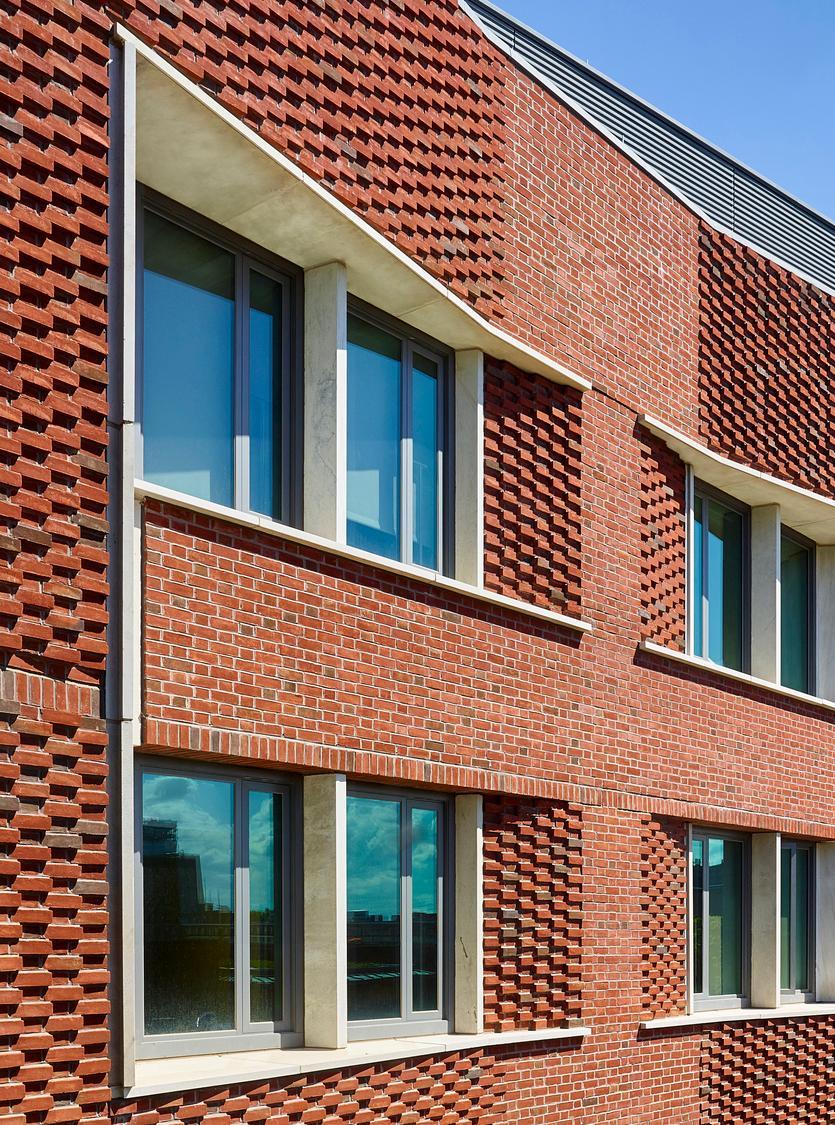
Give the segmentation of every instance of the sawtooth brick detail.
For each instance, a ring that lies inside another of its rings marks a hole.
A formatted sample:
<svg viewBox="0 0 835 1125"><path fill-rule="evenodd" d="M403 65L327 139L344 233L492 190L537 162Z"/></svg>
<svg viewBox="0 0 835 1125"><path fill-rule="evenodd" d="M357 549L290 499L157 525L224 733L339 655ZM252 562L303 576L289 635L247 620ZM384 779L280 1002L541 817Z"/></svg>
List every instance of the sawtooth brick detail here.
<svg viewBox="0 0 835 1125"><path fill-rule="evenodd" d="M641 616L642 638L679 651L684 651L686 620L686 473L684 463L657 438L639 426L637 430L641 465L641 515L642 523Z"/></svg>
<svg viewBox="0 0 835 1125"><path fill-rule="evenodd" d="M685 1013L687 997L687 825L681 822L643 817L642 822L641 867L642 949L642 987L645 1018L657 1018Z"/></svg>

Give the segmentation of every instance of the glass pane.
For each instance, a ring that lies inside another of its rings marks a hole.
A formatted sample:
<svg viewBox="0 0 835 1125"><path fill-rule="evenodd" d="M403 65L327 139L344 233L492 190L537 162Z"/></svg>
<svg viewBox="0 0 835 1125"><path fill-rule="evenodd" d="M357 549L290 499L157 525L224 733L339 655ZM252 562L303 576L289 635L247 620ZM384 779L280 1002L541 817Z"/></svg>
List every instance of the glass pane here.
<svg viewBox="0 0 835 1125"><path fill-rule="evenodd" d="M809 690L809 598L810 552L808 548L783 534L781 538L781 683L797 690L805 691Z"/></svg>
<svg viewBox="0 0 835 1125"><path fill-rule="evenodd" d="M401 1014L401 846L400 805L398 801L351 796L347 800L348 1014L351 1020L398 1018Z"/></svg>
<svg viewBox="0 0 835 1125"><path fill-rule="evenodd" d="M810 987L809 956L809 917L811 897L810 891L811 877L811 853L809 848L799 847L796 853L796 890L794 928L792 948L792 954L794 966L794 983L793 987L801 991L808 991Z"/></svg>
<svg viewBox="0 0 835 1125"><path fill-rule="evenodd" d="M438 515L439 499L438 476L438 429L437 425L438 367L434 361L417 354L413 361L412 385L413 463L413 494L412 501L413 529L412 560L415 564L435 569L438 565Z"/></svg>
<svg viewBox="0 0 835 1125"><path fill-rule="evenodd" d="M713 838L708 841L708 955L709 993L714 996L733 996L742 994L743 983L742 966L743 944L743 866L744 848L741 841Z"/></svg>
<svg viewBox="0 0 835 1125"><path fill-rule="evenodd" d="M401 482L401 342L396 338L354 317L350 317L348 333L347 482L347 539L349 544L391 558L401 558L400 524Z"/></svg>
<svg viewBox="0 0 835 1125"><path fill-rule="evenodd" d="M281 311L282 289L280 284L252 270L250 276L249 341L249 407L250 461L250 507L253 511L276 517L280 516L281 355Z"/></svg>
<svg viewBox="0 0 835 1125"><path fill-rule="evenodd" d="M693 990L695 994L700 994L704 991L703 970L703 935L704 929L703 918L704 862L703 855L704 851L703 840L694 838L692 845L693 881L693 960L694 982Z"/></svg>
<svg viewBox="0 0 835 1125"><path fill-rule="evenodd" d="M704 614L703 599L704 595L703 580L703 525L705 504L701 497L697 495L694 501L694 539L692 557L694 590L693 607L694 616L693 627L694 649L695 655L703 657L707 655L704 649L703 620Z"/></svg>
<svg viewBox="0 0 835 1125"><path fill-rule="evenodd" d="M708 655L711 660L726 667L741 670L743 653L743 516L712 499L707 504L709 515L708 538Z"/></svg>
<svg viewBox="0 0 835 1125"><path fill-rule="evenodd" d="M210 1031L234 1028L234 784L195 777L145 773L142 780L143 825L142 842L144 905L144 994L146 1034L156 1034Z"/></svg>
<svg viewBox="0 0 835 1125"><path fill-rule="evenodd" d="M282 1005L281 909L282 899L281 875L282 801L280 794L250 790L248 809L250 949L250 1018L252 1022L277 1022L281 1019Z"/></svg>
<svg viewBox="0 0 835 1125"><path fill-rule="evenodd" d="M781 901L780 924L780 962L781 988L787 990L792 988L791 971L791 904L792 888L791 883L792 847L784 845L781 849Z"/></svg>
<svg viewBox="0 0 835 1125"><path fill-rule="evenodd" d="M411 871L412 875L412 948L413 1011L436 1011L439 1006L438 954L439 942L438 880L439 874L439 813L433 809L413 808L411 813L412 829Z"/></svg>
<svg viewBox="0 0 835 1125"><path fill-rule="evenodd" d="M234 258L228 251L148 210L144 215L143 372L143 475L154 483L226 505L233 505Z"/></svg>

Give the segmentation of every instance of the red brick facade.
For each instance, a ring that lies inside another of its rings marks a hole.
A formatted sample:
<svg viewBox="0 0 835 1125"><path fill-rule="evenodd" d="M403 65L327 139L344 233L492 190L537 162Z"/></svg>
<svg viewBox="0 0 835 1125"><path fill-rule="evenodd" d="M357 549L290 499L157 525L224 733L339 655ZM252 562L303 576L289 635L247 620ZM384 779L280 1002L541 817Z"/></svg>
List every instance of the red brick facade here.
<svg viewBox="0 0 835 1125"><path fill-rule="evenodd" d="M686 823L834 838L831 711L639 652L641 639L682 649L685 616L683 464L637 423L648 412L731 458L829 496L835 495L832 448L833 298L703 224L664 188L495 50L453 0L247 0L226 4L178 0L13 0L0 39L6 71L0 121L3 400L0 433L1 602L0 903L1 1125L317 1123L663 1125L829 1120L833 1017L731 1023L669 1032L639 1030L642 1019L683 1012L686 1002ZM173 504L144 503L142 598L142 746L153 753L276 769L346 771L352 778L485 794L485 1026L492 1031L583 1024L587 1038L489 1047L303 1076L124 1099L109 1064L120 1016L111 986L125 968L108 902L120 879L115 861L107 872L106 834L119 826L118 800L107 813L115 737L103 720L106 674L108 376L115 366L108 267L111 38L119 21L489 320L593 382L583 395L487 358L485 384L485 565L487 589L588 621L589 634Z"/></svg>

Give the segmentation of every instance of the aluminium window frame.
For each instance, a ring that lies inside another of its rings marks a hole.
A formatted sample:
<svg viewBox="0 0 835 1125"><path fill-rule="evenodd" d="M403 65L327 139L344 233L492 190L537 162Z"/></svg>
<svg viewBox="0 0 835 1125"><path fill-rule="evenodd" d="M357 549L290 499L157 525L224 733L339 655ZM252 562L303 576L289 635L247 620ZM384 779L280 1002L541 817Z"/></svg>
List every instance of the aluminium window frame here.
<svg viewBox="0 0 835 1125"><path fill-rule="evenodd" d="M750 506L695 476L691 471L687 553L688 561L688 603L692 608L693 619L687 627L687 642L690 653L703 659L711 660L705 653L709 650L709 606L708 559L709 537L703 529L701 559L695 560L695 512L697 499L717 502L742 515L742 603L740 608L742 637L740 669L730 669L750 674L751 660L751 580L752 562L751 539L751 511ZM695 615L701 613L703 653L695 653ZM700 569L702 581L702 603L700 607L695 605L695 575L697 565ZM718 668L727 666L710 661Z"/></svg>
<svg viewBox="0 0 835 1125"><path fill-rule="evenodd" d="M797 854L800 849L809 853L809 886L807 908L807 958L808 974L807 989L792 987L780 990L781 1001L786 1004L797 1003L811 1003L816 1000L815 977L816 933L817 906L816 899L816 850L814 842L806 840L781 838L781 874L782 872L782 849L786 848L791 850L791 871L790 940L792 949L796 918L796 901L797 891L796 870ZM782 877L780 883L780 894L782 903ZM793 967L790 961L790 974Z"/></svg>
<svg viewBox="0 0 835 1125"><path fill-rule="evenodd" d="M781 522L780 530L781 538L781 549L783 536L808 550L808 557L807 656L808 684L804 690L806 694L815 695L817 684L817 566L816 558L817 544L811 539ZM782 627L782 584L781 586L781 629ZM780 680L782 686L782 655L781 657ZM782 548L780 561L782 569Z"/></svg>
<svg viewBox="0 0 835 1125"><path fill-rule="evenodd" d="M455 911L454 888L454 801L450 796L406 788L349 782L346 795L401 803L400 830L401 988L400 992L401 1016L378 1019L351 1020L349 1015L347 1025L349 1042L391 1037L448 1033L451 1029L454 976L454 933ZM406 870L412 854L407 844L411 834L411 819L409 813L412 808L431 808L439 811L439 877L441 884L438 896L440 918L438 960L439 982L439 1007L433 1012L414 1012L409 1004L412 988L411 874ZM346 923L347 919L347 883L348 873L346 868ZM345 983L347 1004L347 977Z"/></svg>
<svg viewBox="0 0 835 1125"><path fill-rule="evenodd" d="M134 852L136 1019L136 1059L155 1059L264 1048L295 1047L303 1045L302 912L302 849L293 843L302 837L302 798L298 779L259 770L171 759L167 756L143 754L134 759ZM142 779L148 773L201 778L234 784L233 802L234 926L233 936L235 961L234 1004L236 1028L192 1033L146 1034L144 1024L144 887L142 854L143 834ZM247 794L254 790L281 794L286 812L282 817L282 944L282 977L283 1019L275 1024L245 1022L244 1013L249 1010L249 934L247 865L248 847L246 828L248 824Z"/></svg>
<svg viewBox="0 0 835 1125"><path fill-rule="evenodd" d="M349 294L346 314L361 320L397 338L401 343L400 398L400 435L399 462L400 484L399 527L401 551L397 561L433 573L454 576L454 523L455 501L454 467L455 461L454 434L455 420L454 353L449 347ZM438 488L437 538L438 557L436 567L430 568L412 560L413 523L412 518L413 496L412 470L413 462L413 429L411 384L413 375L412 358L417 354L437 363L439 384L436 405L436 428L437 444L436 457ZM348 437L347 409L345 419L346 457ZM347 510L345 520L345 539L347 543ZM344 486L347 494L347 460ZM350 364L347 364L347 379L350 380Z"/></svg>
<svg viewBox="0 0 835 1125"><path fill-rule="evenodd" d="M136 446L136 476L143 479L144 335L144 216L146 209L231 253L234 259L234 297L232 481L233 487L232 508L292 526L301 526L302 506L303 383L303 269L142 183L136 183ZM282 286L280 394L276 403L280 410L280 425L273 439L279 443L280 455L273 465L273 480L277 474L281 483L273 498L278 513L255 512L250 506L249 407L248 324L250 276L254 270Z"/></svg>
<svg viewBox="0 0 835 1125"><path fill-rule="evenodd" d="M750 835L733 831L715 830L708 826L693 825L690 831L688 866L688 913L687 932L690 954L688 961L690 977L689 988L691 1007L694 1012L750 1007L752 938L751 933L751 844ZM706 990L709 986L709 945L707 920L709 916L709 839L720 839L741 842L743 846L742 909L741 975L741 992L737 994L712 995ZM695 950L694 929L695 917L693 845L696 840L703 841L703 872L702 905L703 930L702 939L702 993L695 993Z"/></svg>

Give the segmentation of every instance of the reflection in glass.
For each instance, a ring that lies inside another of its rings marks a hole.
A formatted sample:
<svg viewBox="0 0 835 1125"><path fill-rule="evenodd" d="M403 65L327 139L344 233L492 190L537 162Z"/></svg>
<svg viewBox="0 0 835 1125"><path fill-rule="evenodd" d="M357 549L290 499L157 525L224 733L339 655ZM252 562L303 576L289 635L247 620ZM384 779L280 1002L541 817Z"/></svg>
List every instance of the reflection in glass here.
<svg viewBox="0 0 835 1125"><path fill-rule="evenodd" d="M233 504L234 255L151 211L144 212L143 359L143 474L149 481L225 505Z"/></svg>
<svg viewBox="0 0 835 1125"><path fill-rule="evenodd" d="M802 691L810 691L809 660L809 635L811 550L793 538L783 534L781 538L781 684Z"/></svg>
<svg viewBox="0 0 835 1125"><path fill-rule="evenodd" d="M792 848L784 845L781 849L781 901L780 924L780 957L781 989L788 990L792 988L791 960L791 923L792 913L791 909L792 889Z"/></svg>
<svg viewBox="0 0 835 1125"><path fill-rule="evenodd" d="M693 904L693 961L694 981L693 990L695 994L701 994L704 988L703 973L703 958L704 954L703 943L704 926L703 901L704 881L703 840L694 838L692 845L692 862L693 884L692 894Z"/></svg>
<svg viewBox="0 0 835 1125"><path fill-rule="evenodd" d="M393 336L354 317L349 317L348 346L347 465L347 536L349 544L390 558L399 559L401 555L400 535L401 342Z"/></svg>
<svg viewBox="0 0 835 1125"><path fill-rule="evenodd" d="M252 1022L278 1022L281 1018L282 1003L281 954L281 826L282 806L279 794L254 789L249 792L248 826L249 870L250 959L250 1018Z"/></svg>
<svg viewBox="0 0 835 1125"><path fill-rule="evenodd" d="M411 872L412 876L412 965L413 1009L417 1012L432 1011L438 1009L438 961L439 927L438 892L439 858L439 836L438 813L436 809L415 808L411 809L412 831Z"/></svg>
<svg viewBox="0 0 835 1125"><path fill-rule="evenodd" d="M349 796L347 801L348 1019L359 1020L399 1017L401 1013L401 849L400 803L394 800Z"/></svg>
<svg viewBox="0 0 835 1125"><path fill-rule="evenodd" d="M249 351L250 508L254 511L276 517L280 516L280 452L279 447L281 398L280 389L281 355L281 285L255 271L250 271Z"/></svg>
<svg viewBox="0 0 835 1125"><path fill-rule="evenodd" d="M743 626L744 618L744 519L743 514L711 498L699 496L694 507L694 582L695 601L694 644L696 654L729 668L742 670L744 650ZM704 633L703 614L705 605L707 609L707 637Z"/></svg>
<svg viewBox="0 0 835 1125"><path fill-rule="evenodd" d="M416 353L413 362L412 387L412 418L413 440L412 452L413 498L413 562L418 565L435 569L438 565L438 400L438 366L436 362Z"/></svg>
<svg viewBox="0 0 835 1125"><path fill-rule="evenodd" d="M144 935L144 982L145 1028L147 1035L231 1029L234 1025L234 785L222 781L146 772L142 781L143 824L142 831Z"/></svg>
<svg viewBox="0 0 835 1125"><path fill-rule="evenodd" d="M786 841L781 848L781 914L780 921L781 943L781 988L792 991L807 992L811 990L811 980L809 950L810 938L809 919L811 903L812 857L811 848Z"/></svg>
<svg viewBox="0 0 835 1125"><path fill-rule="evenodd" d="M694 499L694 524L693 528L694 540L692 556L693 562L693 586L694 592L693 605L694 609L693 632L693 642L695 655L705 656L703 628L704 619L703 552L703 533L705 501L697 494Z"/></svg>
<svg viewBox="0 0 835 1125"><path fill-rule="evenodd" d="M739 996L743 989L742 963L743 951L743 869L744 849L742 841L714 837L708 840L708 990L712 996Z"/></svg>

